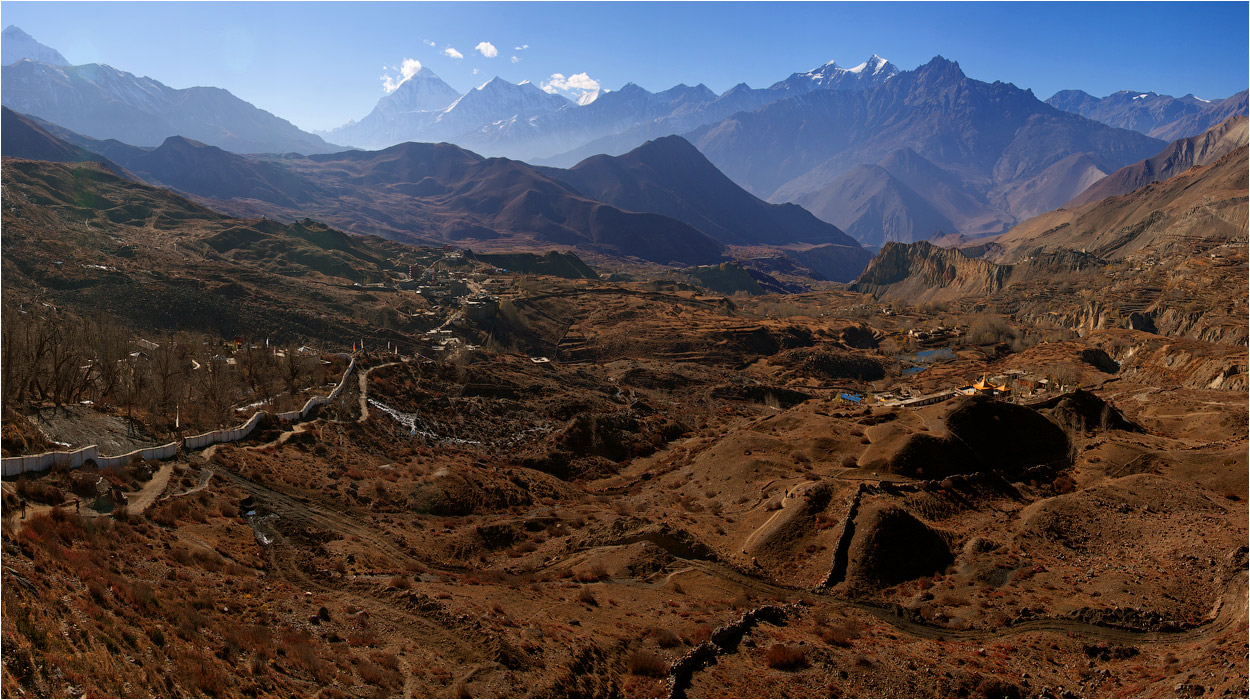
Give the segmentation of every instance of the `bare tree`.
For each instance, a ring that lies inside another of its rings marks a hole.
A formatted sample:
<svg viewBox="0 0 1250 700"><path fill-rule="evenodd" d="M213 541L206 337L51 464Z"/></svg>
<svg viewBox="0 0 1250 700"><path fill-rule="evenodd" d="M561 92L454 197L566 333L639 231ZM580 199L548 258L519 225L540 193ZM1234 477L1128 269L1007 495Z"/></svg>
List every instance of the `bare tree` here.
<svg viewBox="0 0 1250 700"><path fill-rule="evenodd" d="M187 372L190 366L189 343L185 337L167 338L157 347L150 350L152 395L152 413L168 420L183 392Z"/></svg>
<svg viewBox="0 0 1250 700"><path fill-rule="evenodd" d="M286 348L281 363L282 377L288 392L293 396L297 393L301 380L310 373L312 366L309 358L300 354L293 348Z"/></svg>
<svg viewBox="0 0 1250 700"><path fill-rule="evenodd" d="M214 359L216 355L211 347L200 356L201 368L194 373L197 404L202 407L203 411L214 425L219 425L230 417L230 410L236 397L241 389L239 373L222 358Z"/></svg>

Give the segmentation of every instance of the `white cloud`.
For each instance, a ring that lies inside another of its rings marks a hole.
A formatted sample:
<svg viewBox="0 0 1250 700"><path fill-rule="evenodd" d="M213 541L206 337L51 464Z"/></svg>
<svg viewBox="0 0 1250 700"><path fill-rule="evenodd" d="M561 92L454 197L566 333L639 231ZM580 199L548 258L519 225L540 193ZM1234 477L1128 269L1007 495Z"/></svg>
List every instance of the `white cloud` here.
<svg viewBox="0 0 1250 700"><path fill-rule="evenodd" d="M521 59L517 56L513 55L510 60L511 60L511 63L516 64L514 63L519 63Z"/></svg>
<svg viewBox="0 0 1250 700"><path fill-rule="evenodd" d="M428 46L432 47L436 45L434 41L426 39L423 39L422 42Z"/></svg>
<svg viewBox="0 0 1250 700"><path fill-rule="evenodd" d="M477 68L473 68L472 71L472 75L476 75L479 73L479 69Z"/></svg>
<svg viewBox="0 0 1250 700"><path fill-rule="evenodd" d="M529 44L522 44L524 45L515 46L514 49L516 51L521 51L525 50L529 48Z"/></svg>
<svg viewBox="0 0 1250 700"><path fill-rule="evenodd" d="M399 70L399 75L393 76L384 73L380 78L383 84L384 91L390 93L397 89L401 84L416 74L421 69L422 65L419 61L409 58L405 58L398 69L392 66L389 70ZM383 69L388 70L385 66Z"/></svg>
<svg viewBox="0 0 1250 700"><path fill-rule="evenodd" d="M442 53L447 56L454 59L463 59L463 54L459 52L459 51L452 47L449 46L444 49Z"/></svg>
<svg viewBox="0 0 1250 700"><path fill-rule="evenodd" d="M483 41L474 47L475 50L481 53L484 57L491 58L495 57L499 54L497 48L489 42Z"/></svg>
<svg viewBox="0 0 1250 700"><path fill-rule="evenodd" d="M548 81L540 83L541 89L550 94L558 94L563 93L575 100L579 100L588 94L597 91L600 87L600 83L584 72L566 77L560 73L553 73Z"/></svg>

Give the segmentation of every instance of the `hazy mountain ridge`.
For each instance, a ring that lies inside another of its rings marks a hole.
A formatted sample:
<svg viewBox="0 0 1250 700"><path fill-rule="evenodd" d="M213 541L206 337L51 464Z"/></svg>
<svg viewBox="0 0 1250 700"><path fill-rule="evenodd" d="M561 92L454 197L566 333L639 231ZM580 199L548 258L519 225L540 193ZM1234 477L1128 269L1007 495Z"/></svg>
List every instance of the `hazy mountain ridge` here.
<svg viewBox="0 0 1250 700"><path fill-rule="evenodd" d="M751 195L722 174L688 142L678 136L669 136L649 142L622 156L594 156L567 170L551 168L543 170L582 193L628 210L658 212L686 222L725 244L741 246L791 246L795 244L838 247L839 254L823 259L812 255L802 256L819 273L835 280L852 280L871 257L852 237L795 204L770 204Z"/></svg>
<svg viewBox="0 0 1250 700"><path fill-rule="evenodd" d="M1204 100L1189 94L1179 98L1155 93L1124 90L1102 98L1095 97L1080 90L1062 90L1045 101L1054 107L1114 126L1133 130L1162 140L1173 140L1202 133L1235 114L1246 114L1246 90L1224 99Z"/></svg>
<svg viewBox="0 0 1250 700"><path fill-rule="evenodd" d="M291 152L314 153L340 150L315 135L302 131L289 122L256 107L221 88L210 87L172 88L148 77L140 77L104 64L69 65L56 51L43 47L15 26L7 28L4 37L5 64L0 73L0 103L20 113L44 119L95 139L113 139L140 146L157 146L170 136L181 136L237 152ZM36 53L42 57L23 56L10 65L9 54ZM52 53L31 50L31 43Z"/></svg>
<svg viewBox="0 0 1250 700"><path fill-rule="evenodd" d="M240 99L220 88L196 87L179 90L102 64L60 67L26 60L2 68L2 103L20 113L42 118L96 139L114 139L140 146L156 146L171 136L182 136L237 152L328 152L337 148L283 120Z"/></svg>
<svg viewBox="0 0 1250 700"><path fill-rule="evenodd" d="M356 233L376 234L399 240L540 247L561 244L662 263L703 264L725 259L725 245L814 247L815 252L782 253L814 261L808 266L833 279L850 280L864 267L871 255L845 234L794 205L774 205L756 199L721 174L689 143L676 136L640 149L632 158L598 157L578 171L540 168L502 158L487 158L450 144L407 143L379 151L350 151L309 156L249 157L180 137L172 137L156 148L145 148L85 137L46 123L47 139L107 155L148 183L172 187L233 215L252 216L263 214L285 220L311 216ZM15 147L5 153L30 158L32 153Z"/></svg>
<svg viewBox="0 0 1250 700"><path fill-rule="evenodd" d="M818 201L818 193L856 166L878 163L905 148L955 178L966 215L949 202L935 207L951 220L967 218L969 231L992 232L1024 216L1058 206L1089 185L1090 163L1104 172L1145 157L1163 145L1158 141L1057 110L1037 100L1030 92L1006 83L986 83L967 78L955 63L939 57L913 71L900 72L880 86L858 91L817 91L773 103L696 130L687 135L718 168L758 196L774 201ZM828 192L820 215L834 223L849 225L859 204ZM875 238L885 236L882 228L865 226ZM832 202L846 200L845 208L837 212ZM915 237L926 238L935 232L921 229ZM1089 159L1063 160L1084 153ZM871 195L867 190L849 199ZM912 219L928 218L918 213Z"/></svg>
<svg viewBox="0 0 1250 700"><path fill-rule="evenodd" d="M9 25L0 36L0 64L7 66L23 59L28 59L52 65L69 65L68 61L56 50L37 41L15 25Z"/></svg>
<svg viewBox="0 0 1250 700"><path fill-rule="evenodd" d="M599 91L590 102L574 103L563 99L518 110L505 99L487 109L473 111L452 104L439 115L413 110L382 114L383 107L393 96L384 96L369 117L325 133L326 137L360 147L379 148L404 140L448 140L481 153L568 167L593 154L621 154L651 139L682 133L741 111L816 90L859 90L883 83L898 73L897 67L876 55L853 69L843 69L832 61L812 71L794 74L766 89L754 89L740 83L719 96L703 85L689 86L681 84L655 94L631 82L613 91ZM439 79L426 69L421 69L427 81Z"/></svg>
<svg viewBox="0 0 1250 700"><path fill-rule="evenodd" d="M0 142L0 155L26 158L43 161L71 163L97 163L116 175L134 178L132 174L102 155L80 146L67 142L50 132L37 122L6 107L1 107L0 112L0 129L5 136Z"/></svg>
<svg viewBox="0 0 1250 700"><path fill-rule="evenodd" d="M882 297L915 303L990 296L1012 285L1036 283L1041 279L1075 273L1094 274L1126 262L1145 270L1163 261L1175 266L1197 257L1199 269L1211 268L1210 261L1199 256L1207 250L1244 246L1247 236L1247 150L1243 130L1241 144L1209 164L1192 167L1164 181L1153 182L1127 194L1110 197L1069 209L1060 209L1026 220L1004 234L987 238L957 242L961 248L940 248L924 241L904 245L889 243L879 252L852 288ZM1154 296L1162 291L1134 273L1125 273L1122 280L1130 287L1138 283ZM1177 327L1194 327L1173 319ZM1210 259L1220 260L1224 254L1215 253Z"/></svg>

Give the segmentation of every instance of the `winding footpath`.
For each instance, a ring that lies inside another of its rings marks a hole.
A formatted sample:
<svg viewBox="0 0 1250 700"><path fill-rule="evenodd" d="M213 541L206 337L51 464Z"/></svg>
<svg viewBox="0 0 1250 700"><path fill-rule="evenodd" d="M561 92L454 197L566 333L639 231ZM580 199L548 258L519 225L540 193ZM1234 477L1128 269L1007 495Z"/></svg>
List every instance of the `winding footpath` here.
<svg viewBox="0 0 1250 700"><path fill-rule="evenodd" d="M368 397L367 378L369 373L374 370L403 363L403 360L381 364L362 370L358 373L360 416L356 422L363 423L368 420L370 413L368 402Z"/></svg>

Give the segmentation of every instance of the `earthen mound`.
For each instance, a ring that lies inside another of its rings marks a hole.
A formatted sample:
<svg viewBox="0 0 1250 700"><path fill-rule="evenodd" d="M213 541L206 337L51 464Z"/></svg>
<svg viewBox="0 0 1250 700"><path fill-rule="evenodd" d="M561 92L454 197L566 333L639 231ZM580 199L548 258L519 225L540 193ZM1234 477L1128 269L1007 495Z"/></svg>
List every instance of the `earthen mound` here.
<svg viewBox="0 0 1250 700"><path fill-rule="evenodd" d="M940 572L953 562L953 555L944 536L900 507L890 504L867 508L855 521L856 530L849 549L849 563L847 580L855 586L871 587L888 586Z"/></svg>
<svg viewBox="0 0 1250 700"><path fill-rule="evenodd" d="M1015 473L1038 465L1064 462L1070 459L1072 445L1067 433L1052 421L1033 409L984 397L968 397L961 400L945 418L946 426L953 437L963 442L981 462L993 470L1008 473Z"/></svg>
<svg viewBox="0 0 1250 700"><path fill-rule="evenodd" d="M776 361L789 368L792 374L827 379L853 379L870 381L883 378L885 374L883 364L876 358L831 347L800 348L784 351L778 354Z"/></svg>
<svg viewBox="0 0 1250 700"><path fill-rule="evenodd" d="M914 433L906 437L899 445L898 449L887 458L886 470L892 473L924 479L942 478L950 475L976 473L986 468L971 450L960 441L945 437L939 437L923 433Z"/></svg>
<svg viewBox="0 0 1250 700"><path fill-rule="evenodd" d="M893 438L898 444L892 449L886 443L878 454L882 460L860 465L916 478L934 479L953 475L1000 472L1010 476L1039 465L1066 463L1071 459L1072 444L1064 429L1033 409L984 397L966 397L955 401L943 421L948 434L911 433Z"/></svg>
<svg viewBox="0 0 1250 700"><path fill-rule="evenodd" d="M1053 422L1070 431L1079 432L1118 430L1133 432L1141 432L1143 428L1125 418L1113 405L1090 392L1078 388L1077 390L1047 401L1034 407L1041 413L1049 417Z"/></svg>

